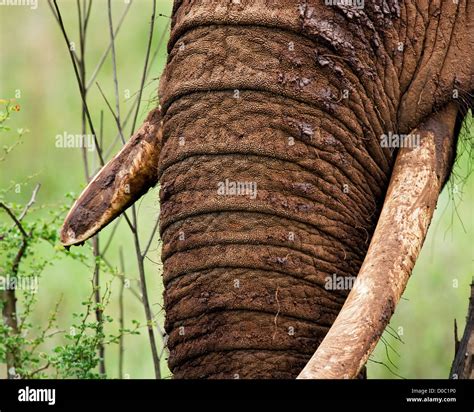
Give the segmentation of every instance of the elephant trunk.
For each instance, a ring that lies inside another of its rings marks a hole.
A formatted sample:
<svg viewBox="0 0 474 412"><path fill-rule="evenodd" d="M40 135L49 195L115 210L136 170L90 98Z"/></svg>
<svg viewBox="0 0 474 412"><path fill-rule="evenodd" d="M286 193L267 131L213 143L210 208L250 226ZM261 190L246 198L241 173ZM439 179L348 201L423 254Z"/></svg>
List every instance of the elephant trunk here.
<svg viewBox="0 0 474 412"><path fill-rule="evenodd" d="M160 229L163 242L166 324L170 354L169 365L175 378L295 378L302 369L333 323L362 264L379 212L391 169L391 153L381 148L376 137L382 134L382 120L389 127L395 115L376 81L368 91L363 86L347 100L341 98L343 86L358 81L349 62L328 67L322 59L314 58L326 52L297 32L301 27L297 16L291 31L280 28L293 22L277 21L257 24L249 20L268 15L265 9L253 10L243 9L240 14L223 13L219 24L209 28L205 20L207 15L196 7L176 12L169 50L169 60L161 82L160 93L163 110L163 145L159 163L161 212ZM363 100L377 101L380 110L377 115L361 107ZM218 7L212 11L213 18L219 20ZM235 25L239 20L246 19L247 24Z"/></svg>

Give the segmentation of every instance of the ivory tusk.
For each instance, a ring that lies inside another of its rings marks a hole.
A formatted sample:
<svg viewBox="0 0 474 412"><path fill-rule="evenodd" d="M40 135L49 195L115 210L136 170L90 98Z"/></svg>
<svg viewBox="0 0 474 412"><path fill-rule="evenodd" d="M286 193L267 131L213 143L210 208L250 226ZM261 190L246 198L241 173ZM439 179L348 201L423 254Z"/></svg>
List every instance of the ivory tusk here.
<svg viewBox="0 0 474 412"><path fill-rule="evenodd" d="M162 123L159 107L149 113L146 120L140 128L123 147L119 153L102 168L83 191L70 210L62 227L60 236L61 242L65 247L81 244L94 235L124 211L157 183L158 163L162 134Z"/></svg>
<svg viewBox="0 0 474 412"><path fill-rule="evenodd" d="M381 214L366 256L353 287L344 305L334 323L316 351L299 375L297 379L342 379L355 378L367 361L386 327L405 288L427 233L440 192L447 177L452 161L454 141L453 137L458 106L450 104L443 110L435 114L413 132L420 135L422 141L418 147L400 149L397 157Z"/></svg>

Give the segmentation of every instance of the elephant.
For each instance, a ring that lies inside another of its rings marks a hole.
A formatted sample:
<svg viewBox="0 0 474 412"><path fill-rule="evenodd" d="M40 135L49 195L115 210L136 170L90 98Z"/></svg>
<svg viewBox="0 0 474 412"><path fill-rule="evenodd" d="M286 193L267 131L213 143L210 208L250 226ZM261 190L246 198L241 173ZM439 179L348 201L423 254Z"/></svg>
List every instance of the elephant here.
<svg viewBox="0 0 474 412"><path fill-rule="evenodd" d="M467 0L370 0L174 0L167 63L158 90L160 103L120 152L95 177L73 205L62 228L61 241L66 247L81 244L111 222L150 188L159 182L164 295L170 366L174 378L233 379L358 378L386 326L404 290L424 240L441 190L450 176L462 121L473 105L474 79L474 2Z"/></svg>

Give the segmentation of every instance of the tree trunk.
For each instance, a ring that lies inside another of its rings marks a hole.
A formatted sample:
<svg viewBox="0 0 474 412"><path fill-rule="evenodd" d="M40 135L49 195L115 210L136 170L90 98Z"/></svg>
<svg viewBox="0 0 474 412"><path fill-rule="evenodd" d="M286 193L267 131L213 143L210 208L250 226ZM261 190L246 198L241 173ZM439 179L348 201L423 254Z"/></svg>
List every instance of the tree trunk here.
<svg viewBox="0 0 474 412"><path fill-rule="evenodd" d="M461 341L458 341L457 332L457 326L455 326L455 356L450 373L450 378L455 379L474 379L474 280L471 284L471 293L465 329Z"/></svg>

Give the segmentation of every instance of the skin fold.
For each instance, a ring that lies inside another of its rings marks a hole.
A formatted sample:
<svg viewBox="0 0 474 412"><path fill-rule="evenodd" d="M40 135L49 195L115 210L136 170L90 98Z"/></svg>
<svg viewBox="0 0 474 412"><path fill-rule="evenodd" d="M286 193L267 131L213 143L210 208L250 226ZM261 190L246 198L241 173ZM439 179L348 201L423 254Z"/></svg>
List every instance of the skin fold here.
<svg viewBox="0 0 474 412"><path fill-rule="evenodd" d="M295 378L301 372L334 323L351 288L328 288L328 278L353 280L362 268L382 207L399 150L381 145L382 135L411 133L434 136L420 128L449 106L449 133L441 133L444 141L433 150L444 163L434 194L434 204L451 168L458 126L471 103L474 84L472 53L474 49L474 1L366 1L363 9L339 5L326 5L324 1L270 0L211 1L179 0L174 3L168 61L160 83L161 115L159 133L153 128L150 141L160 136L152 156L141 156L157 163L152 179L136 179L135 198L159 180L161 211L160 216L166 325L170 353L169 366L175 378ZM70 226L81 216L79 200L65 223ZM90 210L90 221L108 222L101 209ZM130 205L131 197L113 206L115 216ZM356 377L363 363L357 362L349 377ZM426 161L414 162L414 170L432 161L427 156ZM131 178L149 163L137 163ZM92 197L99 196L100 188L89 189ZM84 235L69 244L86 240ZM232 191L232 183L243 190ZM384 317L393 314L394 304ZM378 332L370 330L376 341Z"/></svg>

